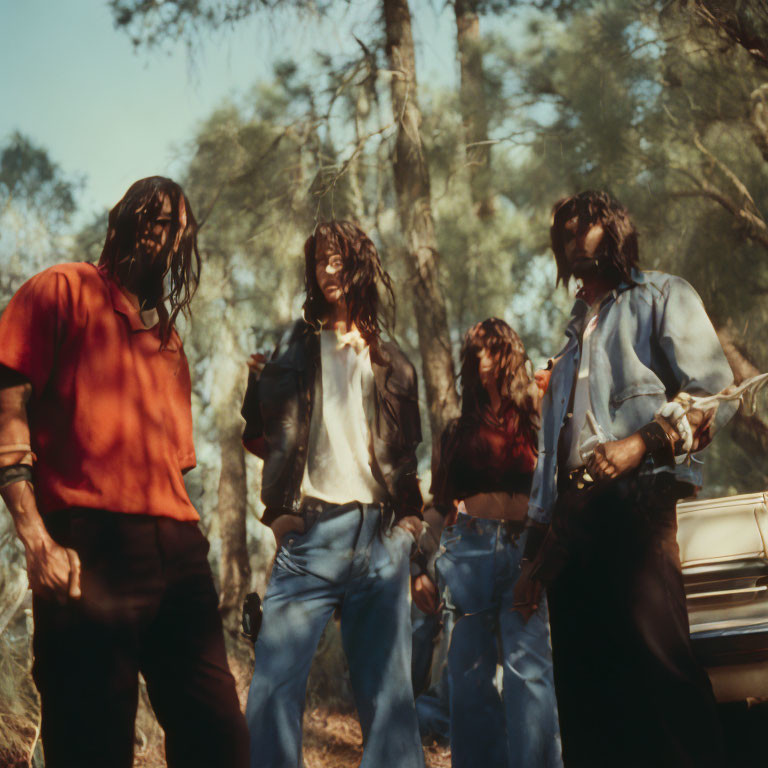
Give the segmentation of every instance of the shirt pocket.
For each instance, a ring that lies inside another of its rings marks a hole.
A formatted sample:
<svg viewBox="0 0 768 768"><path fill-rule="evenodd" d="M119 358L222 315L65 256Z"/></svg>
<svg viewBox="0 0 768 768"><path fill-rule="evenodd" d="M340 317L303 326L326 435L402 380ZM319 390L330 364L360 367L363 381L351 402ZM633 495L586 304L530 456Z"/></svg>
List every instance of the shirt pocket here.
<svg viewBox="0 0 768 768"><path fill-rule="evenodd" d="M610 398L610 416L612 424L612 432L618 436L626 436L652 420L656 412L666 401L666 392L661 382L642 382L625 387L619 392L612 394Z"/></svg>
<svg viewBox="0 0 768 768"><path fill-rule="evenodd" d="M632 384L623 388L618 392L612 392L610 399L611 408L616 409L620 408L628 401L634 398L652 396L660 396L666 399L666 391L661 382L655 382L651 381Z"/></svg>

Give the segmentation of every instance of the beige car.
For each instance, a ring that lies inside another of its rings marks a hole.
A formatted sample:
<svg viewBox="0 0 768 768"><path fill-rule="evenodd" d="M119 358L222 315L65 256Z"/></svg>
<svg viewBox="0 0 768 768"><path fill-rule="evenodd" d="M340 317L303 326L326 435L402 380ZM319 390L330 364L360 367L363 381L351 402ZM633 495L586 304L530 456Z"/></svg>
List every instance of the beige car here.
<svg viewBox="0 0 768 768"><path fill-rule="evenodd" d="M748 698L768 698L768 563L768 492L680 503L678 507L678 536L692 640L697 654L709 673L717 699L722 702L743 701Z"/></svg>

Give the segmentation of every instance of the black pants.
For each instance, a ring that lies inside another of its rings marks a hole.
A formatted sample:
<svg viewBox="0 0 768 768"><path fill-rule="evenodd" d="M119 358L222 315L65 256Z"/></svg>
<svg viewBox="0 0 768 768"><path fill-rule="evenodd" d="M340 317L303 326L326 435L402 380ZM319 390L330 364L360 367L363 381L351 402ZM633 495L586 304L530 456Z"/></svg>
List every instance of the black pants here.
<svg viewBox="0 0 768 768"><path fill-rule="evenodd" d="M555 514L573 517L565 527L572 545L568 562L548 591L555 678L565 765L569 768L683 768L706 766L721 768L727 765L714 698L709 680L693 656L676 535L675 497L666 489L632 478L585 491L564 492Z"/></svg>
<svg viewBox="0 0 768 768"><path fill-rule="evenodd" d="M134 726L138 697L138 674L143 673L153 708L166 736L166 755L170 768L248 766L248 736L226 655L217 599L207 558L208 544L197 525L164 518L118 514L93 510L70 510L46 516L46 525L56 541L77 551L82 561L82 599L65 604L34 597L34 678L41 696L43 746L47 768L130 768L133 762Z"/></svg>

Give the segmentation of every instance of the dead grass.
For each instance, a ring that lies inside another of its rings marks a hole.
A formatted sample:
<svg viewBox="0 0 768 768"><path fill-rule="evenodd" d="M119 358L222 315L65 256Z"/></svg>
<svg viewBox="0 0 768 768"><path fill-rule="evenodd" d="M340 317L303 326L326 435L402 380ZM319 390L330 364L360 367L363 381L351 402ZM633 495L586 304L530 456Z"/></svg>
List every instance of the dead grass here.
<svg viewBox="0 0 768 768"><path fill-rule="evenodd" d="M28 766L39 735L39 699L29 672L30 662L29 638L24 631L15 628L0 635L0 766Z"/></svg>
<svg viewBox="0 0 768 768"><path fill-rule="evenodd" d="M304 714L304 756L306 768L353 768L358 765L362 757L362 736L360 727L355 716L351 714L337 713L318 708ZM450 750L446 747L433 746L425 748L426 768L450 768Z"/></svg>
<svg viewBox="0 0 768 768"><path fill-rule="evenodd" d="M305 768L357 768L362 757L362 736L359 724L354 714L334 712L323 708L316 708L306 711L303 731ZM137 746L133 768L165 768L162 741L158 731L158 738L141 749ZM446 747L430 746L425 748L426 768L450 768L450 750Z"/></svg>

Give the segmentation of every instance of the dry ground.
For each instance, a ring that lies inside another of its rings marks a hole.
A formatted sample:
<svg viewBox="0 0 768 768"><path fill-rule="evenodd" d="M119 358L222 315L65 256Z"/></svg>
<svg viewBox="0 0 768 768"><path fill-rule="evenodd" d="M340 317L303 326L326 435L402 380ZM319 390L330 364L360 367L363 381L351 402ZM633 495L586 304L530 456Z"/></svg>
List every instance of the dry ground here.
<svg viewBox="0 0 768 768"><path fill-rule="evenodd" d="M304 716L304 752L306 768L353 768L359 764L362 754L362 738L360 728L355 715L338 714L316 709ZM450 768L450 750L446 747L433 746L425 748L426 768Z"/></svg>
<svg viewBox="0 0 768 768"><path fill-rule="evenodd" d="M360 728L355 716L351 714L341 714L318 708L307 712L304 721L304 752L305 768L357 768L362 756L362 738ZM164 768L165 764L161 745L154 740L143 749L138 744L133 768ZM450 752L448 748L433 746L425 748L426 768L450 768Z"/></svg>

